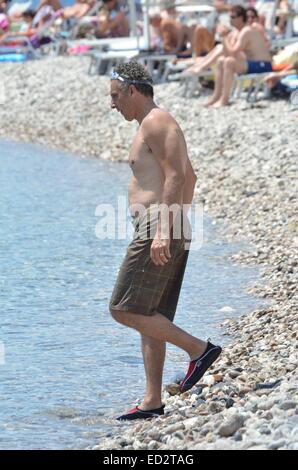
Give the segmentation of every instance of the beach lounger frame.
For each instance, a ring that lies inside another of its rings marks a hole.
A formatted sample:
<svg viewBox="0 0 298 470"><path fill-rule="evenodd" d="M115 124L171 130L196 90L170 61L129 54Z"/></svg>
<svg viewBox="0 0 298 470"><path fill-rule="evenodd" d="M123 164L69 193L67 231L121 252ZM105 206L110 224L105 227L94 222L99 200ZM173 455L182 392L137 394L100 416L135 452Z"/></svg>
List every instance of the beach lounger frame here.
<svg viewBox="0 0 298 470"><path fill-rule="evenodd" d="M258 95L260 91L264 91L265 87L264 79L270 74L267 72L265 73L245 74L236 76L234 81L233 88L231 95L233 99L239 99L241 96L243 91L246 91L246 101L252 103L258 102ZM247 82L249 82L248 86L246 87Z"/></svg>
<svg viewBox="0 0 298 470"><path fill-rule="evenodd" d="M21 53L26 54L29 59L38 59L42 56L39 50L33 47L28 36L15 35L11 34L6 37L1 44L1 53ZM8 46L10 45L5 46L5 43L13 42L14 41L20 43L14 46Z"/></svg>
<svg viewBox="0 0 298 470"><path fill-rule="evenodd" d="M208 70L192 76L185 76L180 78L181 94L182 97L186 98L190 98L194 96L195 95L199 95L202 88L202 80L210 80L214 78L214 71L210 70Z"/></svg>
<svg viewBox="0 0 298 470"><path fill-rule="evenodd" d="M132 50L128 50L120 51L115 50L103 51L93 51L86 55L90 55L90 62L88 72L89 75L102 75L106 74L110 72L112 67L114 67L121 63L135 58L136 60L138 57L140 52L137 48Z"/></svg>

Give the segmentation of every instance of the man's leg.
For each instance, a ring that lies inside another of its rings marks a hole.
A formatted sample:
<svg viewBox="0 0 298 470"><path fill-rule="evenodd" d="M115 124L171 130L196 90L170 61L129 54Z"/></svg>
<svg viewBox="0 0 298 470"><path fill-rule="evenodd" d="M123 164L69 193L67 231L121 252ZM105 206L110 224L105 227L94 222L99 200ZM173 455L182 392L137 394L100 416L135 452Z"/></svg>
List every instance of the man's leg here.
<svg viewBox="0 0 298 470"><path fill-rule="evenodd" d="M189 354L191 360L198 358L206 349L207 343L189 334L174 324L164 316L158 313L151 316L132 313L124 311L115 310L111 309L111 313L114 319L120 323L137 330L142 334L155 339L158 340L171 343L184 350Z"/></svg>
<svg viewBox="0 0 298 470"><path fill-rule="evenodd" d="M233 83L235 75L235 73L245 73L247 69L246 61L238 61L232 57L226 57L224 60L224 67L222 88L222 92L221 96L218 101L214 105L214 107L228 106L229 102L230 96Z"/></svg>
<svg viewBox="0 0 298 470"><path fill-rule="evenodd" d="M223 56L223 46L220 44L216 46L198 63L196 70L198 74L199 73L206 69L210 68L211 65L215 64L219 57Z"/></svg>
<svg viewBox="0 0 298 470"><path fill-rule="evenodd" d="M208 98L207 102L203 103L204 106L210 106L217 102L220 98L222 94L223 81L224 73L224 69L225 57L220 57L217 61L217 68L215 82L215 87L213 93L209 99Z"/></svg>
<svg viewBox="0 0 298 470"><path fill-rule="evenodd" d="M190 67L185 70L182 74L183 76L192 75L196 75L202 72L207 69L217 61L219 57L223 55L223 46L220 44L216 46L205 56L203 57L197 57L194 64Z"/></svg>
<svg viewBox="0 0 298 470"><path fill-rule="evenodd" d="M146 377L146 391L144 399L139 408L143 410L149 410L156 409L162 406L161 400L162 382L163 369L164 365L166 349L166 342L152 338L142 334L141 336L142 344L142 350L145 369Z"/></svg>

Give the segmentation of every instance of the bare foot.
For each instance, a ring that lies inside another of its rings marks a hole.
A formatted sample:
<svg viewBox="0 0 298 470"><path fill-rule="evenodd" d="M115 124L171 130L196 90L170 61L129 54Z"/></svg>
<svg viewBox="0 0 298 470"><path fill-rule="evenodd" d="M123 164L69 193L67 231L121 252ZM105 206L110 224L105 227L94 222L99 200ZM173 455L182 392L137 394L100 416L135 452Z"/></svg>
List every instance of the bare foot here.
<svg viewBox="0 0 298 470"><path fill-rule="evenodd" d="M182 72L181 76L184 77L188 77L197 75L196 74L195 69L192 67L189 68Z"/></svg>
<svg viewBox="0 0 298 470"><path fill-rule="evenodd" d="M212 105L213 108L218 108L226 106L229 106L229 102L226 102L220 99L221 100L219 100Z"/></svg>
<svg viewBox="0 0 298 470"><path fill-rule="evenodd" d="M211 96L206 102L199 103L204 107L209 107L213 105L218 101L218 98L215 98Z"/></svg>

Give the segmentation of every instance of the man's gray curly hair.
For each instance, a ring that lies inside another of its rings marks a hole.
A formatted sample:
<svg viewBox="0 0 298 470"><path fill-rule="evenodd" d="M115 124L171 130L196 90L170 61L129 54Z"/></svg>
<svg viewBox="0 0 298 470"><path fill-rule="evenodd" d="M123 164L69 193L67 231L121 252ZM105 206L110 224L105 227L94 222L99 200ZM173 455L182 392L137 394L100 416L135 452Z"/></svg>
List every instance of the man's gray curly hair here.
<svg viewBox="0 0 298 470"><path fill-rule="evenodd" d="M139 92L145 96L149 96L153 98L154 94L153 87L153 81L151 76L145 67L136 61L134 60L124 63L119 65L113 70L117 73L122 77L128 81L126 82L120 82L123 89L128 89L130 79L132 81L148 82L148 84L144 83L133 83L135 87Z"/></svg>

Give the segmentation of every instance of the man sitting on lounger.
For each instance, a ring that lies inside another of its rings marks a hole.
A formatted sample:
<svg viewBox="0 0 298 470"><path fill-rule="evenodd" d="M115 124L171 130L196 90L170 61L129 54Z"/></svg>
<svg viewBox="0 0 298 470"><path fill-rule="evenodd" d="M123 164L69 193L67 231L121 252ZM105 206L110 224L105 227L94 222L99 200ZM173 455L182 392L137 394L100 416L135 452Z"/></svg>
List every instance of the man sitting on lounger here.
<svg viewBox="0 0 298 470"><path fill-rule="evenodd" d="M195 63L190 67L185 70L182 74L182 76L187 76L198 75L209 69L213 65L216 63L219 57L228 55L227 51L223 44L216 44L210 51L207 55L196 58ZM235 44L239 33L239 31L235 29L231 30L233 31L227 30L227 39L231 47ZM221 32L223 29L221 27Z"/></svg>
<svg viewBox="0 0 298 470"><path fill-rule="evenodd" d="M205 104L207 106L219 107L228 105L231 90L235 74L263 73L272 71L271 57L264 37L257 29L247 24L246 9L239 5L237 5L231 8L230 19L231 23L239 32L236 42L232 47L227 38L228 33L226 28L220 30L223 44L227 51L228 57L220 57L217 61L217 71L214 91L211 97ZM239 57L240 53L245 54L245 59L244 56Z"/></svg>

